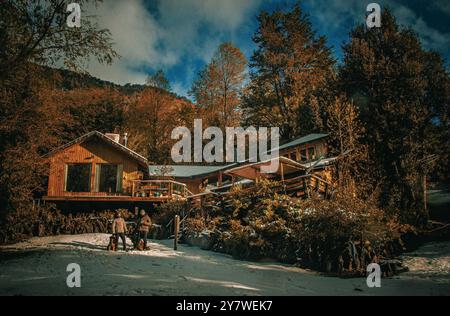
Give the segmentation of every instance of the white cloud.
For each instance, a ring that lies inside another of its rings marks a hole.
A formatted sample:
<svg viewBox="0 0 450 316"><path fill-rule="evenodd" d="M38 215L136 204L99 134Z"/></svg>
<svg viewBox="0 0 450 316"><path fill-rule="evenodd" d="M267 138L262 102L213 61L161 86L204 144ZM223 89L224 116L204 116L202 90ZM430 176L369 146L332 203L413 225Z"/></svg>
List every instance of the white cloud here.
<svg viewBox="0 0 450 316"><path fill-rule="evenodd" d="M253 48L250 37L242 42L242 34L252 33L255 26L254 19L263 0L160 0L153 3L152 12L147 9L144 0L107 0L96 9L89 7L88 11L97 15L101 26L111 30L115 48L122 57L111 66L100 65L93 61L88 69L94 76L121 84L128 83L143 83L147 75L146 69L169 69L175 65L180 73L180 78L171 84L175 92L185 95L197 71L196 65L199 60L204 63L208 62L221 41L237 39L248 56ZM324 29L329 38L342 38L348 30L348 21L359 24L364 22L367 3L356 0L330 0L326 1L304 0L310 15L316 20L315 28L320 27L323 34ZM450 34L441 32L431 27L416 13L404 5L399 4L396 0L379 0L382 7L390 5L399 23L413 28L420 36L426 48L434 49L447 53L449 48L448 41ZM434 6L443 12L449 12L450 6L447 0L438 0Z"/></svg>
<svg viewBox="0 0 450 316"><path fill-rule="evenodd" d="M420 17L410 9L404 6L397 6L393 8L394 17L395 15L398 22L402 25L410 27L419 35L423 43L426 48L431 49L437 50L445 52L448 48L449 43L450 33L443 33L431 27Z"/></svg>
<svg viewBox="0 0 450 316"><path fill-rule="evenodd" d="M310 13L318 20L323 29L327 24L331 27L326 29L328 34L342 36L342 27L346 27L347 19L351 20L356 24L360 24L364 23L366 14L366 7L369 2L363 2L359 0L331 0L327 1L305 0L314 11ZM444 54L448 51L449 43L450 33L443 33L436 29L431 27L416 13L408 7L394 0L382 0L378 1L382 8L390 7L399 24L407 27L411 27L419 36L425 48L437 50ZM433 6L443 12L450 13L450 4L448 0L439 0Z"/></svg>
<svg viewBox="0 0 450 316"><path fill-rule="evenodd" d="M450 15L450 2L447 0L434 0L432 6L438 10L443 12L448 15Z"/></svg>
<svg viewBox="0 0 450 316"><path fill-rule="evenodd" d="M145 69L163 69L179 64L181 60L191 62L199 59L205 62L209 61L213 53L226 35L231 36L240 32L240 28L258 7L263 0L162 0L156 3L156 12L149 12L142 0L107 0L97 8L89 7L88 11L98 16L100 26L108 28L111 32L114 43L114 47L122 57L111 66L104 66L93 61L88 68L92 75L121 84L129 82L136 83L144 83L146 75ZM178 81L172 84L181 92L186 92L186 87ZM187 72L192 70L191 64L184 65ZM193 78L195 74L187 73L186 77Z"/></svg>

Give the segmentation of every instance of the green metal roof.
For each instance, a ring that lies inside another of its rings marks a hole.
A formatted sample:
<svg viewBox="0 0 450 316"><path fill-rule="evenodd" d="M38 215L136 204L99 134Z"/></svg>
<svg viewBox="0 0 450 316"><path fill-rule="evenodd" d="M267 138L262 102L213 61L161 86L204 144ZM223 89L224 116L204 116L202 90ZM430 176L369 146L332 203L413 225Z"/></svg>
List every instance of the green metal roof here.
<svg viewBox="0 0 450 316"><path fill-rule="evenodd" d="M304 144L313 142L324 138L328 136L328 134L310 134L303 137L299 138L287 143L280 146L279 145L279 150L283 150L289 148L299 146Z"/></svg>
<svg viewBox="0 0 450 316"><path fill-rule="evenodd" d="M158 175L158 169L164 167L173 169L169 174L165 175L180 178L194 178L204 176L215 173L220 171L224 171L231 168L248 163L248 161L244 162L231 164L219 166L202 166L180 165L169 165L165 166L159 165L149 165L149 173L152 177ZM309 135L296 139L283 145L279 146L279 151L293 147L299 146L304 144L313 142L324 138L328 136L328 134L309 134Z"/></svg>
<svg viewBox="0 0 450 316"><path fill-rule="evenodd" d="M170 176L180 178L194 178L218 172L222 170L226 170L234 165L220 166L197 166L171 165L163 166L161 165L154 165L149 167L149 173L152 177L158 175L158 169L162 167L172 169L172 171L165 176Z"/></svg>

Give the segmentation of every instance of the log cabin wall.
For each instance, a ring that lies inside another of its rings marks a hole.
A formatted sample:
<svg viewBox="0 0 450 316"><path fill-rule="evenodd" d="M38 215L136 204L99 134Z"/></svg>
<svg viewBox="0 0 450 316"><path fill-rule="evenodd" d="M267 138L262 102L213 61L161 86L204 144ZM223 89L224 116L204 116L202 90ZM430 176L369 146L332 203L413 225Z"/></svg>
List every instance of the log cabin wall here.
<svg viewBox="0 0 450 316"><path fill-rule="evenodd" d="M85 142L75 144L57 153L50 157L50 169L48 185L48 197L63 196L89 196L93 195L97 196L108 195L108 193L100 192L95 192L96 164L115 164L123 166L122 191L122 195L132 195L132 180L142 179L143 173L138 163L125 154L119 151L110 145L97 139L91 139ZM90 192L65 192L65 184L66 164L86 163L91 164Z"/></svg>

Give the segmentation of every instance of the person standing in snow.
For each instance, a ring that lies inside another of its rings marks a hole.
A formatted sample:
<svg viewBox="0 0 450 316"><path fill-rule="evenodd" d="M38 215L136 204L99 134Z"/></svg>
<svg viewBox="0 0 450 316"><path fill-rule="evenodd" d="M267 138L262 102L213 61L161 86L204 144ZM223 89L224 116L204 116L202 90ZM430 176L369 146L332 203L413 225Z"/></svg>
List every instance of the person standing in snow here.
<svg viewBox="0 0 450 316"><path fill-rule="evenodd" d="M127 233L127 229L126 224L123 218L122 217L120 212L116 212L115 218L113 222L112 229L113 234L117 237L116 238L117 242L119 242L119 238L122 240L123 246L124 251L127 251L126 244L126 239L125 234Z"/></svg>
<svg viewBox="0 0 450 316"><path fill-rule="evenodd" d="M140 217L138 221L138 225L137 226L139 234L139 240L143 240L144 244L144 250L148 249L147 248L147 240L148 234L152 225L152 222L150 217L146 214L145 210L142 209L140 212Z"/></svg>

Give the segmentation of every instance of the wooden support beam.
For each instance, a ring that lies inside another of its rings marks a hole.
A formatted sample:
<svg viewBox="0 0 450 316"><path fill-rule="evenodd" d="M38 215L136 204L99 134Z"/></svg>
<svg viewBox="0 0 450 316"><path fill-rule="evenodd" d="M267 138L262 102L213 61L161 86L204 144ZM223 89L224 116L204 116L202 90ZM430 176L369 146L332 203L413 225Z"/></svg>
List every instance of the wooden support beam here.
<svg viewBox="0 0 450 316"><path fill-rule="evenodd" d="M175 215L174 222L174 250L177 250L178 246L178 239L180 224L180 219L179 215Z"/></svg>
<svg viewBox="0 0 450 316"><path fill-rule="evenodd" d="M223 172L219 172L218 187L222 187L223 179Z"/></svg>

